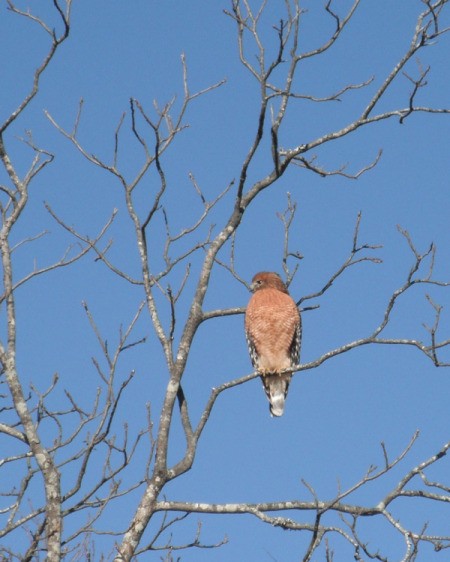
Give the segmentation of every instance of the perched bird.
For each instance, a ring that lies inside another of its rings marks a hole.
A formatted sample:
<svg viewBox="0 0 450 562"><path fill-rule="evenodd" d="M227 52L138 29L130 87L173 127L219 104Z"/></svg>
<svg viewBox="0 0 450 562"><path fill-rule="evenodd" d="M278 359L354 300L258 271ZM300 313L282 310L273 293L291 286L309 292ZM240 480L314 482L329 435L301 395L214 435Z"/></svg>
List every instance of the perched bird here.
<svg viewBox="0 0 450 562"><path fill-rule="evenodd" d="M260 272L253 277L251 287L253 294L247 306L245 317L245 331L251 359L253 366L261 375L262 383L270 404L270 411L273 416L282 416L284 409L284 404L293 372L283 372L298 365L301 339L301 320L298 308L296 304L289 294L286 286L278 274L271 272Z"/></svg>

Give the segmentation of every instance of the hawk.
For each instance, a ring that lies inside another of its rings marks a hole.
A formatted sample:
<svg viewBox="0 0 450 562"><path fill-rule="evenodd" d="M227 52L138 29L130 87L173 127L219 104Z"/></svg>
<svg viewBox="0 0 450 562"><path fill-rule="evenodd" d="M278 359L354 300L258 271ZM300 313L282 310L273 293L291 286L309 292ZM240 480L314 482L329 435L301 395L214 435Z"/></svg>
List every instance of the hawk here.
<svg viewBox="0 0 450 562"><path fill-rule="evenodd" d="M284 409L284 404L292 374L288 370L298 365L301 339L301 320L299 311L295 302L289 294L285 284L277 273L269 272L260 272L253 277L251 285L252 296L247 307L245 317L245 331L251 360L254 368L260 374L264 388L270 404L270 411L273 416L282 416Z"/></svg>

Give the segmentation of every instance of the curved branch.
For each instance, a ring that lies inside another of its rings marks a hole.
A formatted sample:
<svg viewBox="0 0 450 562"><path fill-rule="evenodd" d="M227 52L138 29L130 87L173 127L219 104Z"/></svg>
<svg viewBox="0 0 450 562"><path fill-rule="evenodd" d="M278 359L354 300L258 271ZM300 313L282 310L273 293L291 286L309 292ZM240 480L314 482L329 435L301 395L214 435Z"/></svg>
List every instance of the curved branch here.
<svg viewBox="0 0 450 562"><path fill-rule="evenodd" d="M66 0L66 14L61 9L57 0L52 1L61 19L64 26L64 30L58 37L54 30L50 30L43 20L33 15L29 12L24 12L15 7L12 0L7 0L8 4L10 10L31 20L37 23L51 36L52 40L51 46L39 67L35 70L33 82L31 89L18 106L9 116L0 127L0 136L23 111L37 94L39 89L41 76L54 57L59 46L66 40L69 35L70 27L70 13L72 0Z"/></svg>

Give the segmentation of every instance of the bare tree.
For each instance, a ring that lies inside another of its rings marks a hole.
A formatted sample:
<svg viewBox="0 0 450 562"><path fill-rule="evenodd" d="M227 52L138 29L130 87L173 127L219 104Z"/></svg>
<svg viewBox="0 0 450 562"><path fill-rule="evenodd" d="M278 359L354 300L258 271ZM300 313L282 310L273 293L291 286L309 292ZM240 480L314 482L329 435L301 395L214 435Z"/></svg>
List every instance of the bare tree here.
<svg viewBox="0 0 450 562"><path fill-rule="evenodd" d="M333 170L318 162L315 151L371 124L395 119L403 123L417 114L449 114L450 109L418 104L418 92L425 87L429 68L419 66L413 75L410 62L450 30L440 23L447 8L447 0L423 0L408 47L384 79L368 77L364 82L346 85L322 97L298 89L297 76L304 63L332 49L356 14L361 1L355 0L343 15L329 0L322 9L335 28L318 47L303 51L299 43L304 14L299 0L285 0L280 21L272 23L277 47L271 50L261 29L266 13L266 1L256 8L250 0L233 0L223 16L235 23L239 59L260 90L252 142L236 178L208 199L193 174L189 177L202 208L196 219L174 232L164 201L173 196L163 157L176 148L175 141L186 126L187 108L225 83L219 82L192 92L186 60L182 57L183 88L181 104L174 99L150 109L133 97L112 135L113 149L109 160L95 155L97 147L86 147L79 134L84 110L81 101L72 129L66 129L52 112L45 112L48 119L88 162L108 174L121 188L139 256L139 275L122 269L111 256L112 242L104 240L117 215L116 209L95 235L85 235L46 203L46 209L59 229L75 241L60 258L17 279L13 267L16 249L47 234L29 234L18 243L13 241L13 229L24 222L31 184L53 160L53 154L36 144L31 134L23 140L33 153L27 172L21 175L8 146L16 120L24 115L39 92L41 80L63 42L68 38L71 24L71 0L53 0L52 5L60 24L54 28L42 18L8 0L8 10L38 26L48 36L49 48L35 71L31 88L0 126L0 156L6 176L1 189L1 216L0 247L3 268L1 361L3 390L0 429L3 444L0 467L13 483L1 486L1 557L6 560L63 559L108 559L128 561L150 551L162 551L166 561L176 559L176 550L219 547L226 539L210 545L201 540L201 525L190 542L174 545L166 532L190 514L249 514L267 524L308 535L308 546L299 558L308 562L322 546L325 560L333 560L333 537L338 536L351 547L355 560L386 560L378 545L367 544L359 530L362 520L383 519L404 539L404 560L415 560L423 544L430 543L437 552L450 547L450 534L434 535L405 526L395 518L392 508L399 500L449 503L449 482L432 480L426 471L446 456L450 441L430 457L403 472L401 478L369 506L358 503L358 491L391 473L409 453L417 438L416 433L403 450L392 456L382 443L382 467L370 467L360 479L330 500L323 500L309 483L303 482L312 499L253 503L207 503L165 499L163 490L193 467L197 448L220 395L259 376L257 372L241 375L213 389L198 419L191 415L182 382L199 328L206 322L244 313L242 306L209 310L205 305L213 270L224 269L232 282L246 285L235 259L238 230L251 204L294 166L322 177L339 176L355 180L378 164L381 152L359 170L351 172L344 166ZM15 300L16 290L25 285L32 291L34 278L73 265L89 253L122 281L142 292L142 304L130 314L128 325L120 329L116 344L111 346L86 302L84 310L102 354L92 361L99 383L88 409L76 400L70 388L64 389L64 403L52 399L60 386L57 374L47 390L26 382L18 364L16 331L18 322ZM435 246L419 251L406 229L398 228L409 248L412 263L402 285L392 292L379 322L370 332L297 366L297 372L312 370L335 357L362 346L410 346L440 368L450 365L441 356L450 341L439 337L442 307L428 296L435 318L427 341L385 335L401 297L416 285L448 287L450 283L434 276ZM132 335L141 316L146 315L163 352L167 381L160 411L147 408L147 425L137 434L129 432L119 409L136 371L121 375L123 354L143 344L146 338ZM300 102L328 104L342 99L356 89L366 94L364 106L343 126L315 138L298 138L297 144L287 146L284 134L291 110ZM296 300L303 311L314 309L337 280L353 266L364 262L381 263L376 253L380 246L360 242L361 215L357 217L348 257L319 289ZM284 245L279 257L288 285L294 279L301 257L298 248L291 249L291 232L297 205L288 193L287 209L278 215L284 228ZM95 524L126 495L134 499L134 512L128 522L121 519L119 528L100 531ZM132 178L121 166L121 145L132 142L142 158ZM395 83L406 79L412 88L402 104L386 111L385 100ZM172 433L180 422L186 444L175 462L168 459ZM109 534L115 550L98 554L95 547L97 534ZM156 260L150 234L161 229L166 231ZM227 219L215 227L210 226L215 208L220 205ZM255 177L254 161L265 156L266 172ZM139 197L150 181L154 190L151 200ZM135 466L136 451L145 450L146 463ZM26 547L17 546L16 538L22 530L27 537ZM70 468L78 476L61 480ZM78 516L76 527L63 523ZM158 528L146 532L152 519Z"/></svg>

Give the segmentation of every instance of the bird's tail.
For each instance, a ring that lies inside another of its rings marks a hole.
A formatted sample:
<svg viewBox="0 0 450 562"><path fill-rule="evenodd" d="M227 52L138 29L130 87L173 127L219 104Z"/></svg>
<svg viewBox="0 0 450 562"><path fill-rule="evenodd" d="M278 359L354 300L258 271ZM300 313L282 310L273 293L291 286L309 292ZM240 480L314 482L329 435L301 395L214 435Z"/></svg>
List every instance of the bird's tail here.
<svg viewBox="0 0 450 562"><path fill-rule="evenodd" d="M291 378L290 374L287 375L271 374L262 376L263 386L270 404L270 414L277 417L282 416L284 412L285 398L286 398Z"/></svg>

